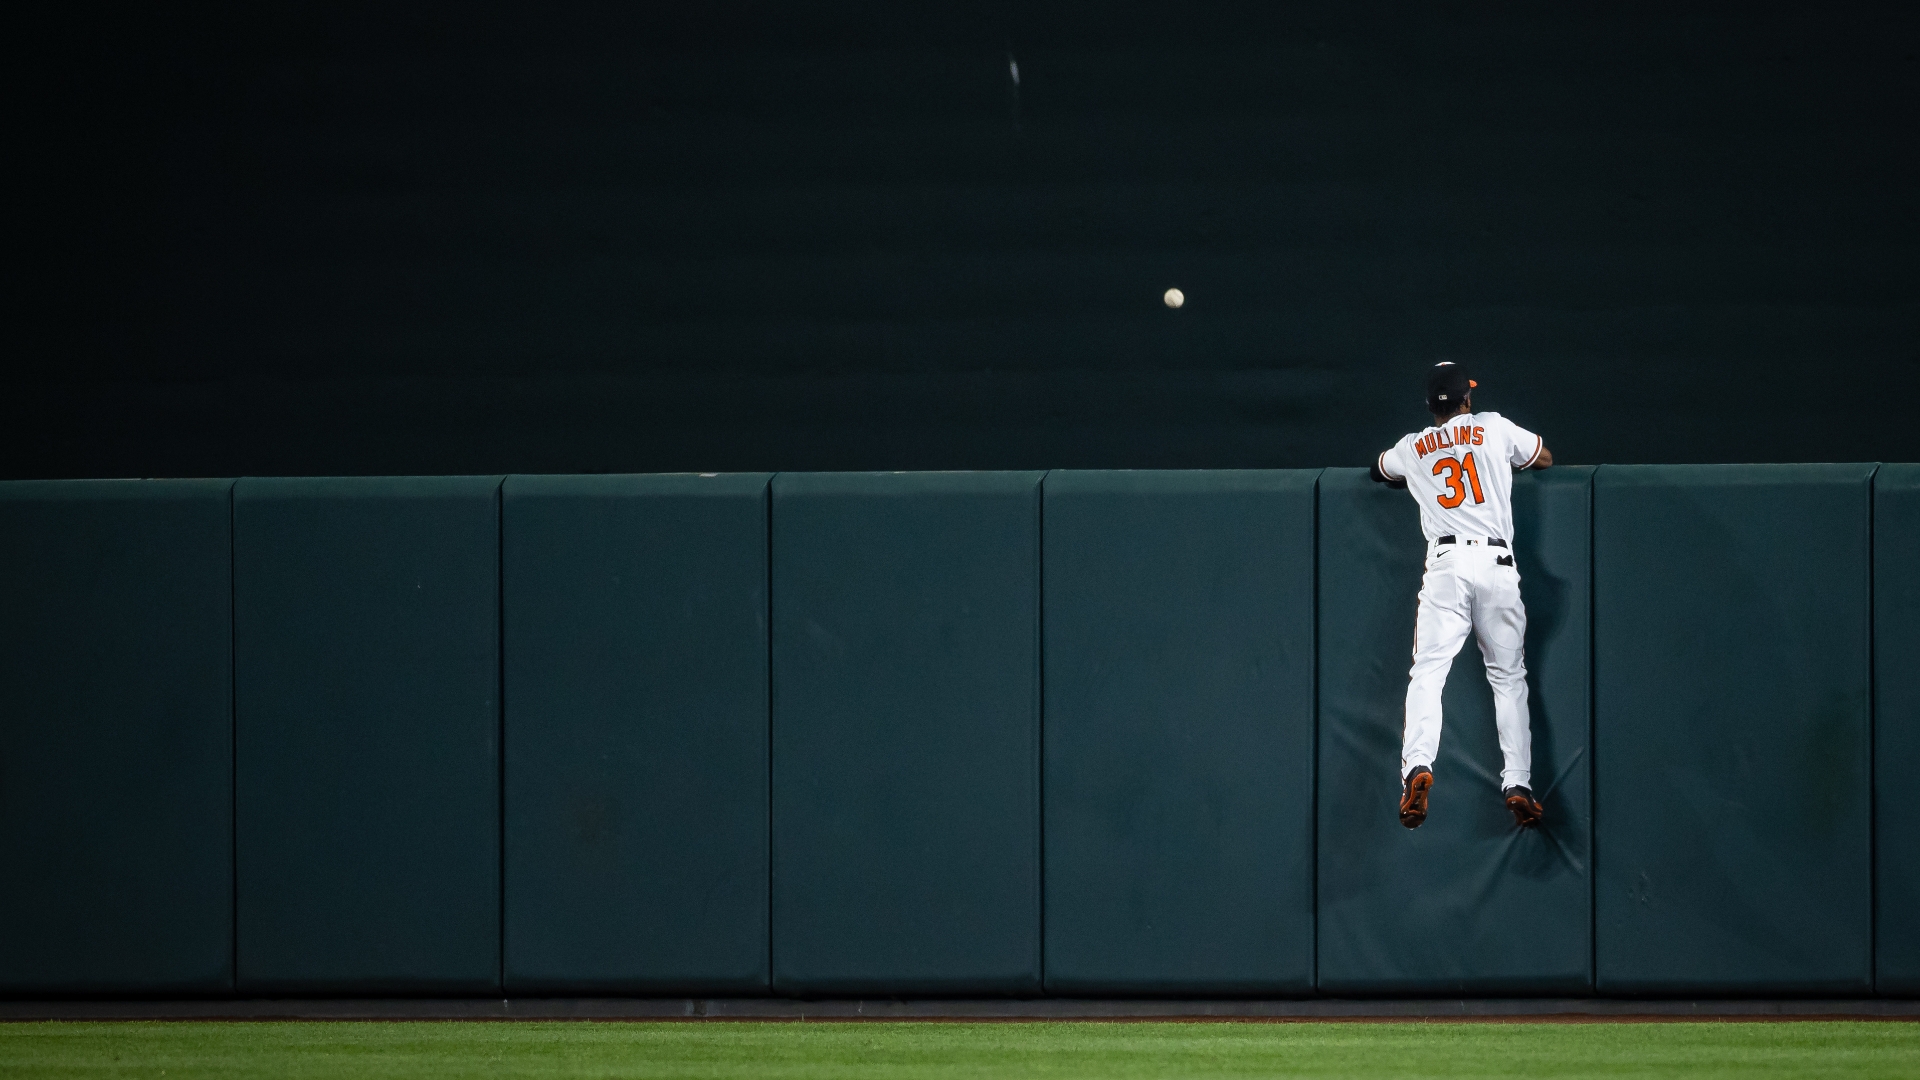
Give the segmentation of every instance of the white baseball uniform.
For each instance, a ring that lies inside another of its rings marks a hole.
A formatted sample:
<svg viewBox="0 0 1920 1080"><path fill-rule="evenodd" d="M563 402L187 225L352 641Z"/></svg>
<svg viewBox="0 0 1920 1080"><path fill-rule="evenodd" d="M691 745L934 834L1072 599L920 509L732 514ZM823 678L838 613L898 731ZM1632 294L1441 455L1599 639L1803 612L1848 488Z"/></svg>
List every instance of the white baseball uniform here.
<svg viewBox="0 0 1920 1080"><path fill-rule="evenodd" d="M1511 495L1512 471L1532 466L1542 452L1542 439L1493 412L1467 413L1406 436L1378 458L1378 471L1393 481L1403 480L1418 504L1428 548L1417 611L1414 656L1405 706L1402 777L1418 766L1433 767L1442 728L1442 691L1452 662L1470 630L1476 635L1495 702L1495 717L1503 760L1502 787L1530 785L1530 733L1524 647L1526 616L1513 557Z"/></svg>

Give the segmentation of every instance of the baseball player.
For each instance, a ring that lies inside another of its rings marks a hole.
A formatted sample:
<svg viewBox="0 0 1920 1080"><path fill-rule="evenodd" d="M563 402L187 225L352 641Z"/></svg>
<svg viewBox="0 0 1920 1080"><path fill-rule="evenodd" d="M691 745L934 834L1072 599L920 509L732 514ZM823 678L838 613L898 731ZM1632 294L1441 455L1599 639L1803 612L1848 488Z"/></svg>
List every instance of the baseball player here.
<svg viewBox="0 0 1920 1080"><path fill-rule="evenodd" d="M1408 491L1418 503L1427 546L1423 583L1418 599L1414 653L1403 727L1401 823L1411 830L1425 821L1442 724L1442 692L1451 663L1471 630L1477 638L1495 703L1495 718L1503 759L1502 796L1519 826L1534 827L1544 814L1530 789L1530 733L1524 647L1526 620L1512 548L1511 472L1551 466L1552 456L1540 438L1493 412L1473 412L1470 394L1477 385L1457 363L1441 362L1428 375L1427 404L1434 425L1406 436L1378 457L1370 472L1373 479Z"/></svg>

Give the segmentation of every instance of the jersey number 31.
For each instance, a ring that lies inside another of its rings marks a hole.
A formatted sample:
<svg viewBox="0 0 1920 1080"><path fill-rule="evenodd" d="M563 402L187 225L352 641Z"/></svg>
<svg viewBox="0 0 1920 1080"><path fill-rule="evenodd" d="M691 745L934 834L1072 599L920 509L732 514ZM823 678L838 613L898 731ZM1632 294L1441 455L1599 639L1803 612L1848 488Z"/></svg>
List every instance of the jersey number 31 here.
<svg viewBox="0 0 1920 1080"><path fill-rule="evenodd" d="M1437 501L1441 507L1451 509L1459 507L1466 499L1469 484L1474 503L1479 504L1485 502L1473 452L1469 451L1461 458L1444 457L1436 460L1432 469L1433 474L1442 477L1449 491L1437 495Z"/></svg>

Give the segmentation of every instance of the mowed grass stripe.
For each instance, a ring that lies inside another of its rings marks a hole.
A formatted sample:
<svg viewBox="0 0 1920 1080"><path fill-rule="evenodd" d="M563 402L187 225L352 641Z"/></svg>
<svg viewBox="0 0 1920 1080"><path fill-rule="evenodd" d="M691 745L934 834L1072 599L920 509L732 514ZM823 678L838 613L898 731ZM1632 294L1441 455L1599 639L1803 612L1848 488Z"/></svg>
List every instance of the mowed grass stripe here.
<svg viewBox="0 0 1920 1080"><path fill-rule="evenodd" d="M1901 1022L1512 1023L872 1022L464 1022L48 1022L0 1024L0 1075L13 1080L42 1077L533 1078L560 1077L761 1080L768 1078L866 1078L892 1080L1004 1077L1070 1078L1305 1077L1347 1078L1510 1077L1920 1077L1920 1024Z"/></svg>

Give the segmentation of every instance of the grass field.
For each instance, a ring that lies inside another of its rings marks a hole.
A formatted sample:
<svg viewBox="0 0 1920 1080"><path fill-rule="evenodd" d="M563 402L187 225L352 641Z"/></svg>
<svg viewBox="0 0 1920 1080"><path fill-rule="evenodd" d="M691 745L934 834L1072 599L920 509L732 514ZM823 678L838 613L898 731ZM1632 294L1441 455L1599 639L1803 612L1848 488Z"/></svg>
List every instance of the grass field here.
<svg viewBox="0 0 1920 1080"><path fill-rule="evenodd" d="M15 1080L43 1077L409 1077L870 1078L874 1080L1009 1077L1081 1078L1294 1077L1514 1077L1920 1077L1920 1024L1837 1022L1733 1023L1183 1023L1031 1022L1011 1023L562 1022L185 1022L0 1024L0 1077Z"/></svg>

